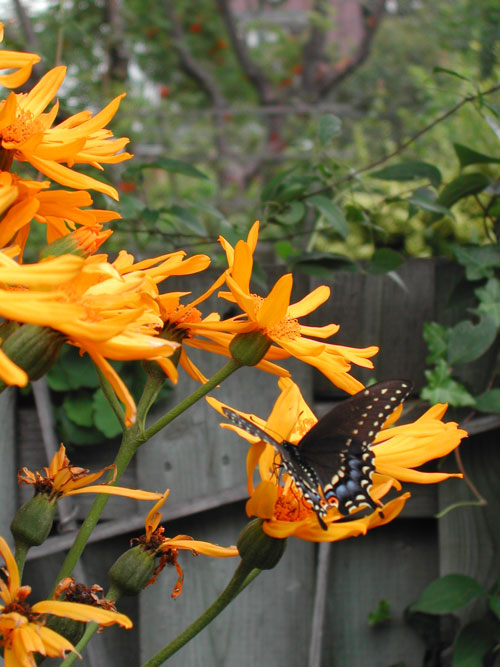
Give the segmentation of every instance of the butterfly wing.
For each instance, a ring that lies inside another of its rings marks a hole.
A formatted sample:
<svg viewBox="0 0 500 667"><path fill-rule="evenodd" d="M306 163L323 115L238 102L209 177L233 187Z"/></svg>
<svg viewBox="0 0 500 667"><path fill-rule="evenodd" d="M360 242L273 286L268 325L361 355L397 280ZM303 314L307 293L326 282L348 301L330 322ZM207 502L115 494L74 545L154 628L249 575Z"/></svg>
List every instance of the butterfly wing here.
<svg viewBox="0 0 500 667"><path fill-rule="evenodd" d="M369 493L372 483L371 479L374 470L373 453L370 446L378 432L391 413L407 398L412 388L412 383L406 380L390 380L370 386L338 404L320 420L304 437L298 445L300 456L304 463L316 471L326 500L330 502L337 500L339 511L344 514L349 514L353 509L364 506L377 507Z"/></svg>

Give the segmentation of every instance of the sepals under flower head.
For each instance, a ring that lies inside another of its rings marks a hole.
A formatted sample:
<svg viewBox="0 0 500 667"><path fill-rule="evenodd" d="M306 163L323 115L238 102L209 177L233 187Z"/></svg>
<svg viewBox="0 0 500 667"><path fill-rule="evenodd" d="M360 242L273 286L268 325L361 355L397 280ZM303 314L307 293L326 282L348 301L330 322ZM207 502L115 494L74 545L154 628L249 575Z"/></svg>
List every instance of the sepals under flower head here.
<svg viewBox="0 0 500 667"><path fill-rule="evenodd" d="M254 519L247 524L240 534L237 544L238 550L242 559L249 567L261 569L272 569L277 565L284 553L287 543L286 539L275 538L268 535L262 530L263 524L262 519Z"/></svg>
<svg viewBox="0 0 500 667"><path fill-rule="evenodd" d="M237 334L233 339L229 347L232 358L240 364L246 366L254 366L260 362L263 358L271 345L271 341L266 335L259 331L253 331L253 332Z"/></svg>
<svg viewBox="0 0 500 667"><path fill-rule="evenodd" d="M99 248L112 234L113 230L102 230L102 225L96 225L91 227L81 227L74 231L56 240L42 248L39 254L39 259L42 260L47 258L70 254L76 255L82 257L88 257L96 252Z"/></svg>
<svg viewBox="0 0 500 667"><path fill-rule="evenodd" d="M52 366L57 359L60 350L65 340L64 335L52 329L32 324L24 324L11 333L2 344L2 352L6 354L9 359L26 372L30 380L36 380L43 376ZM0 381L0 390L4 389L6 385Z"/></svg>
<svg viewBox="0 0 500 667"><path fill-rule="evenodd" d="M156 551L145 547L142 543L133 547L121 555L115 562L109 571L109 580L112 587L116 590L118 595L134 596L139 594L151 581L154 578L156 570Z"/></svg>
<svg viewBox="0 0 500 667"><path fill-rule="evenodd" d="M38 493L18 509L11 523L11 531L15 539L16 545L22 545L28 548L34 546L38 546L44 543L50 533L53 523L57 502L57 498L52 498L42 493Z"/></svg>

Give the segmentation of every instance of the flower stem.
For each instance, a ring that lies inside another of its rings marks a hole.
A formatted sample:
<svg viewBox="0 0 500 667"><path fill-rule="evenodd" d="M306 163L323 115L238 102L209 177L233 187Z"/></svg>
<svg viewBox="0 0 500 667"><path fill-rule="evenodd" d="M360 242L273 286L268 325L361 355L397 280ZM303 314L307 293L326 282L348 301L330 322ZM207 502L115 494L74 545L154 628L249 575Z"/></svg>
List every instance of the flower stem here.
<svg viewBox="0 0 500 667"><path fill-rule="evenodd" d="M86 647L90 640L99 629L99 624L95 622L89 622L82 637L75 647L77 652L73 652L68 655L60 665L60 667L71 667L78 658L82 650Z"/></svg>
<svg viewBox="0 0 500 667"><path fill-rule="evenodd" d="M207 394L220 383L241 367L239 363L232 359L230 359L223 368L222 368L211 378L169 412L164 415L146 430L143 435L144 441L148 440L192 405L201 398Z"/></svg>
<svg viewBox="0 0 500 667"><path fill-rule="evenodd" d="M240 367L238 363L231 359L226 365L204 384L149 428L141 433L140 425L136 424L124 431L121 445L114 463L116 470L115 484L117 483L139 447L159 431L210 391ZM57 577L55 585L65 577L70 576L85 547L87 542L97 523L109 499L109 494L99 494L92 505L86 518L81 527ZM112 472L108 479L112 476Z"/></svg>
<svg viewBox="0 0 500 667"><path fill-rule="evenodd" d="M15 540L15 558L18 568L20 581L22 578L26 557L30 547L28 544L19 540Z"/></svg>
<svg viewBox="0 0 500 667"><path fill-rule="evenodd" d="M187 643L209 624L243 589L257 577L261 570L252 567L242 561L236 570L229 584L211 606L206 609L204 613L189 626L169 644L162 649L145 663L142 667L157 667L163 663Z"/></svg>

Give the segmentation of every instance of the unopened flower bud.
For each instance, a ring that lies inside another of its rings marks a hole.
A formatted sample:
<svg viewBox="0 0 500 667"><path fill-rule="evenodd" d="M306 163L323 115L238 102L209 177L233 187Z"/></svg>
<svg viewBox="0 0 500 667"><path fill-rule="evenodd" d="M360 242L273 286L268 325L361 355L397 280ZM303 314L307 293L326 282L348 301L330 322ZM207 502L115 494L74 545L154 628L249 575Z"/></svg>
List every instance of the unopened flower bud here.
<svg viewBox="0 0 500 667"><path fill-rule="evenodd" d="M270 340L266 335L259 331L237 334L230 343L229 348L232 358L243 366L254 366L262 360L269 348L271 344Z"/></svg>
<svg viewBox="0 0 500 667"><path fill-rule="evenodd" d="M275 538L267 535L262 529L262 519L254 519L247 524L240 534L237 545L241 558L247 565L261 570L274 568L281 558L285 550L287 542L286 539Z"/></svg>
<svg viewBox="0 0 500 667"><path fill-rule="evenodd" d="M26 372L31 380L36 380L43 376L52 366L57 359L59 351L65 340L64 335L52 329L32 324L24 324L12 332L4 341L1 347L2 351L16 364ZM4 389L6 385L0 381L0 390Z"/></svg>
<svg viewBox="0 0 500 667"><path fill-rule="evenodd" d="M42 260L48 258L70 254L82 257L88 257L94 254L106 239L113 233L112 230L102 230L101 225L96 225L92 227L83 226L72 232L43 247L39 253L39 259Z"/></svg>
<svg viewBox="0 0 500 667"><path fill-rule="evenodd" d="M32 498L18 509L11 523L11 531L14 537L16 544L21 544L26 547L37 546L41 545L47 538L51 530L56 509L57 502L56 498L51 499L46 495L42 493L36 493Z"/></svg>
<svg viewBox="0 0 500 667"><path fill-rule="evenodd" d="M137 545L124 553L116 560L109 571L109 580L111 585L121 596L124 595L132 596L137 595L143 590L155 575L155 551L146 549L141 545Z"/></svg>

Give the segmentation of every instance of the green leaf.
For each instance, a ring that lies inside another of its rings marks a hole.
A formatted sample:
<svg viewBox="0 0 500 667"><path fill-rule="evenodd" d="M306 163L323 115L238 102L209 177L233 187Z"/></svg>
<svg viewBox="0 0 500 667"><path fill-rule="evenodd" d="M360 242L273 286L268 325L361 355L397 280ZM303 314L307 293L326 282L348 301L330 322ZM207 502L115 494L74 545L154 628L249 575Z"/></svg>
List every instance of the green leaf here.
<svg viewBox="0 0 500 667"><path fill-rule="evenodd" d="M494 646L499 637L498 628L486 619L473 622L462 629L456 641L453 656L452 667L483 667L483 657L487 651Z"/></svg>
<svg viewBox="0 0 500 667"><path fill-rule="evenodd" d="M343 271L354 272L358 270L357 264L348 257L331 253L325 253L318 252L301 255L293 260L293 268L310 275L321 276L330 278L335 271Z"/></svg>
<svg viewBox="0 0 500 667"><path fill-rule="evenodd" d="M455 71L450 69L437 66L433 68L433 73L444 73L458 78L465 81L469 81L471 80L463 75L462 75Z"/></svg>
<svg viewBox="0 0 500 667"><path fill-rule="evenodd" d="M291 173L297 169L297 167L291 167L293 168L284 171L271 178L263 188L261 194L261 202L266 202L271 201L275 199L275 195L278 189L285 181Z"/></svg>
<svg viewBox="0 0 500 667"><path fill-rule="evenodd" d="M445 327L435 322L426 322L423 327L423 336L428 348L429 353L426 359L426 364L433 365L437 363L439 359L446 359L448 348L448 329Z"/></svg>
<svg viewBox="0 0 500 667"><path fill-rule="evenodd" d="M453 217L453 213L447 208L437 203L437 198L433 192L425 188L421 188L414 192L407 200L409 204L428 212L438 214L442 216L447 215Z"/></svg>
<svg viewBox="0 0 500 667"><path fill-rule="evenodd" d="M498 158L481 153L459 143L454 143L453 145L461 166L464 167L473 164L481 164L500 163L500 158Z"/></svg>
<svg viewBox="0 0 500 667"><path fill-rule="evenodd" d="M393 165L369 174L372 178L384 180L405 181L409 181L417 179L427 178L435 188L440 186L442 179L440 171L433 165L426 162L418 161L408 161Z"/></svg>
<svg viewBox="0 0 500 667"><path fill-rule="evenodd" d="M303 218L306 208L303 202L295 200L290 202L281 213L274 214L274 219L281 223L285 225L293 225L299 222Z"/></svg>
<svg viewBox="0 0 500 667"><path fill-rule="evenodd" d="M489 598L489 607L499 620L500 620L500 594L495 594L497 595L491 595Z"/></svg>
<svg viewBox="0 0 500 667"><path fill-rule="evenodd" d="M121 434L122 432L120 424L115 414L101 389L99 389L94 395L93 401L94 415L94 424L105 437L111 439Z"/></svg>
<svg viewBox="0 0 500 667"><path fill-rule="evenodd" d="M418 599L410 608L411 611L417 611L432 614L446 614L461 608L480 595L484 595L484 591L478 582L471 577L459 574L450 574L439 578L426 587Z"/></svg>
<svg viewBox="0 0 500 667"><path fill-rule="evenodd" d="M170 214L178 221L179 221L191 231L200 236L206 236L206 230L197 217L188 209L179 205L175 205L170 208Z"/></svg>
<svg viewBox="0 0 500 667"><path fill-rule="evenodd" d="M494 341L497 334L497 328L494 321L489 316L483 315L477 325L469 321L462 321L449 330L448 347L448 360L451 365L466 363L474 360L478 358L487 351Z"/></svg>
<svg viewBox="0 0 500 667"><path fill-rule="evenodd" d="M282 260L286 260L292 257L296 256L301 253L294 244L287 240L283 240L275 243L274 247L278 255Z"/></svg>
<svg viewBox="0 0 500 667"><path fill-rule="evenodd" d="M385 623L391 620L390 609L390 605L388 601L384 600L380 600L376 609L368 613L368 624L372 627Z"/></svg>
<svg viewBox="0 0 500 667"><path fill-rule="evenodd" d="M389 248L381 248L374 251L371 259L366 268L367 272L377 274L387 273L396 269L405 261L401 253Z"/></svg>
<svg viewBox="0 0 500 667"><path fill-rule="evenodd" d="M101 443L103 438L102 434L95 427L89 428L79 426L69 419L62 407L57 412L57 417L58 433L61 439L65 444L80 445L93 445Z"/></svg>
<svg viewBox="0 0 500 667"><path fill-rule="evenodd" d="M97 388L99 385L99 380L93 363L87 355L81 356L76 348L67 345L62 349L57 361L46 375L48 384L51 389L55 391L65 391L82 388Z"/></svg>
<svg viewBox="0 0 500 667"><path fill-rule="evenodd" d="M330 223L337 233L344 239L348 236L349 229L343 213L339 206L326 197L318 194L308 198L308 201L313 204L318 211L322 214L327 222Z"/></svg>
<svg viewBox="0 0 500 667"><path fill-rule="evenodd" d="M73 392L65 396L63 403L63 408L68 418L79 426L90 427L93 425L93 412L92 395L87 392L83 393L81 392L77 393Z"/></svg>
<svg viewBox="0 0 500 667"><path fill-rule="evenodd" d="M483 191L490 183L490 179L482 173L476 172L464 174L459 176L444 187L436 201L440 205L449 208L458 201L471 195L477 194Z"/></svg>
<svg viewBox="0 0 500 667"><path fill-rule="evenodd" d="M189 163L181 160L169 158L161 158L149 163L145 163L135 168L141 170L153 168L181 174L195 178L206 180L210 180L208 176Z"/></svg>
<svg viewBox="0 0 500 667"><path fill-rule="evenodd" d="M334 137L339 135L341 131L342 123L341 119L334 115L330 114L321 117L319 124L318 134L320 143L324 146Z"/></svg>
<svg viewBox="0 0 500 667"><path fill-rule="evenodd" d="M453 251L457 260L466 270L466 276L468 280L476 280L493 277L495 268L500 267L500 244L495 245L475 246L456 246Z"/></svg>
<svg viewBox="0 0 500 667"><path fill-rule="evenodd" d="M490 278L484 287L477 288L474 292L480 303L477 309L479 313L484 313L490 317L498 328L500 327L500 281L496 278Z"/></svg>
<svg viewBox="0 0 500 667"><path fill-rule="evenodd" d="M481 412L490 413L500 413L500 388L494 388L490 390L485 392L478 396L477 396L475 405L476 409Z"/></svg>
<svg viewBox="0 0 500 667"><path fill-rule="evenodd" d="M455 407L465 407L475 405L475 399L466 389L463 385L451 378L451 370L447 363L444 359L439 359L434 369L425 371L425 376L427 381L427 385L421 392L421 397L433 404L438 403L447 403Z"/></svg>

